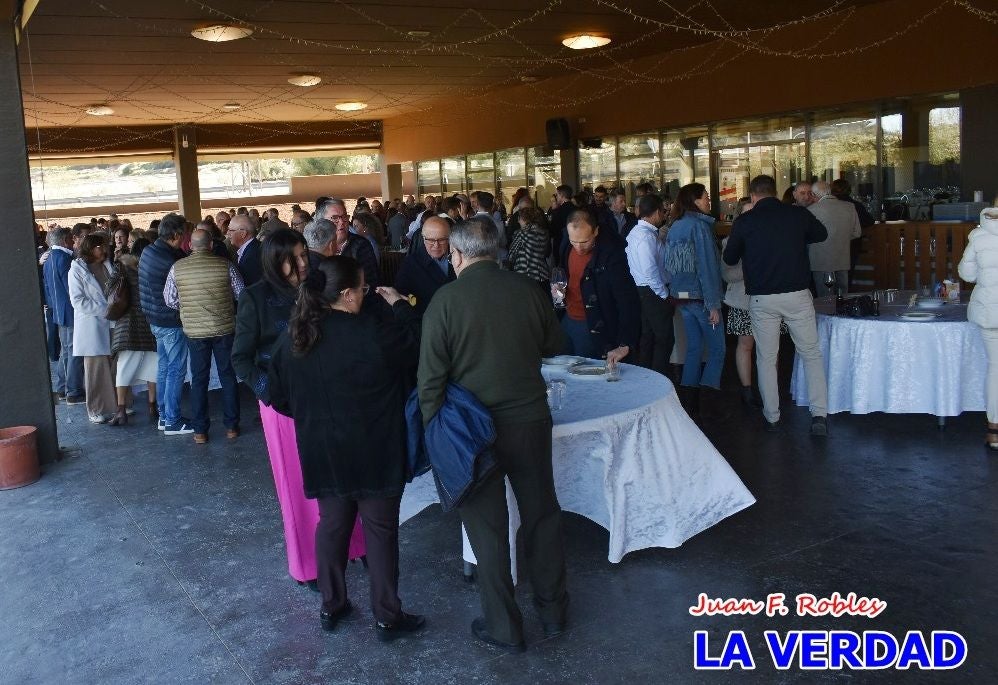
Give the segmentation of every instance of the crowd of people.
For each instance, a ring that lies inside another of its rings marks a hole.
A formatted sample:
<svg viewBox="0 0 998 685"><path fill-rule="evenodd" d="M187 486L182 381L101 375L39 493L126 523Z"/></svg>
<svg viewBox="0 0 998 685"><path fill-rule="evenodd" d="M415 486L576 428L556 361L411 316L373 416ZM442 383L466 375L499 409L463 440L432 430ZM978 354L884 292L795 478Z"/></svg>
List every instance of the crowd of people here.
<svg viewBox="0 0 998 685"><path fill-rule="evenodd" d="M579 193L562 184L545 212L524 188L517 191L509 211L488 192L356 203L352 216L342 199L320 197L311 213L297 206L286 224L275 209L221 211L195 224L172 212L143 231L115 217L50 230L40 259L57 396L68 404L85 403L93 424L127 425L135 384L148 384L148 412L164 436L191 435L197 445L209 441L208 391L213 364L220 387L226 439L240 437L239 380L257 399L284 524L290 576L321 592L320 626L331 631L351 610L344 573L349 559L364 558L371 577L371 606L379 639L392 640L423 628L423 617L404 611L398 594L400 498L410 471L407 460L406 400L415 389L424 426L444 415L456 384L473 395L493 418L495 468L458 507L476 557L483 614L471 627L476 638L511 652L523 651L523 617L513 595L503 478L509 476L519 508L535 605L546 636L565 630L568 602L560 519L551 466L552 422L540 369L542 358L563 353L640 364L674 380L687 413L699 421L718 419L726 333L738 336L736 363L744 403L762 407L766 430L781 431L775 364L781 330L789 333L805 362L814 436L826 435L826 393L811 288L825 288L824 272L848 273L851 243L865 221L851 201L824 182L797 185L790 204L779 201L772 177L754 178L723 249L716 239L710 193L698 182L681 187L673 202L642 183L630 211L624 191L601 187ZM393 282L386 282L380 261L389 250L407 250ZM677 317L685 329L686 353L678 365L672 362ZM181 412L182 389L190 377L190 417ZM752 348L757 359L759 397L752 388ZM552 283L555 270L565 273L564 288Z"/></svg>

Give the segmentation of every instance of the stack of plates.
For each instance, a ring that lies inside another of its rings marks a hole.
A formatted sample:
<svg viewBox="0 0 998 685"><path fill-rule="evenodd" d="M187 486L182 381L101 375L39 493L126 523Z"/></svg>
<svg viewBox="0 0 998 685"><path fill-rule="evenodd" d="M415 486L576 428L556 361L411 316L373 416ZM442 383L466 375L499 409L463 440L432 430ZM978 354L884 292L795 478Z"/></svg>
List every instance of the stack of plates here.
<svg viewBox="0 0 998 685"><path fill-rule="evenodd" d="M567 368L580 364L586 361L586 359L582 357L569 355L558 355L558 356L542 359L542 364L545 366Z"/></svg>
<svg viewBox="0 0 998 685"><path fill-rule="evenodd" d="M899 315L899 318L910 320L917 320L926 321L933 320L941 316L939 315L941 314L930 312L907 311Z"/></svg>
<svg viewBox="0 0 998 685"><path fill-rule="evenodd" d="M919 298L917 301L917 307L925 309L934 309L943 306L946 302L941 298L930 297L932 298Z"/></svg>

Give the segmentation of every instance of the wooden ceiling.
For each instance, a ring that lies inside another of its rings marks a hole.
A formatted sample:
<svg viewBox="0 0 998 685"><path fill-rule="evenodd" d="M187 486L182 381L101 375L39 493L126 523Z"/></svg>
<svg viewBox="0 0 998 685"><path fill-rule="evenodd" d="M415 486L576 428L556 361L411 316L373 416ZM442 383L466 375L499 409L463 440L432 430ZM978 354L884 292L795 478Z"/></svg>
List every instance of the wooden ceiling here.
<svg viewBox="0 0 998 685"><path fill-rule="evenodd" d="M717 40L714 30L760 29L827 11L846 12L875 0L826 0L818 5L772 0L680 0L383 0L40 0L20 39L19 53L26 124L31 128L169 126L180 122L268 127L284 122L369 122L418 112L445 98L485 96L494 89L522 84L524 78L537 79L539 94L547 77L576 73L579 91L599 97L609 80L641 80L626 69L629 60ZM220 44L197 40L189 34L197 25L220 22L253 28L250 38ZM585 31L612 37L609 48L575 52L561 45L562 38ZM312 72L324 79L318 87L302 88L287 84L290 75ZM88 116L84 109L93 104L108 104L116 113L107 117ZM366 101L368 108L359 112L339 112L334 105L346 101ZM766 35L755 33L737 40L764 40ZM240 103L239 110L226 111L224 104Z"/></svg>

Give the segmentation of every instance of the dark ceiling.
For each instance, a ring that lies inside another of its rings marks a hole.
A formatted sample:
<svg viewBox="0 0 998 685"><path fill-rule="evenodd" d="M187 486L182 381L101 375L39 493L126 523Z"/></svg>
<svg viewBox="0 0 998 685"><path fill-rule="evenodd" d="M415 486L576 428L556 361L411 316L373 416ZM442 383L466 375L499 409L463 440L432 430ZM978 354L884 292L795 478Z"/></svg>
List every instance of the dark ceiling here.
<svg viewBox="0 0 998 685"><path fill-rule="evenodd" d="M874 0L827 1L819 6L775 0L732 1L600 0L363 0L280 0L258 1L216 0L41 0L21 37L19 51L26 122L29 128L104 126L167 126L181 122L270 126L279 122L343 122L387 119L417 112L444 98L471 97L536 78L538 98L546 97L543 80L554 75L577 74L579 87L599 95L611 82L638 82L644 76L627 68L632 59L718 40L720 30L728 41L760 45L767 33L731 34L733 30L759 29L833 11L845 12ZM200 24L224 21L254 29L249 39L212 44L192 38L190 30ZM612 37L612 45L592 51L573 51L560 45L561 39L584 31ZM310 89L288 85L287 77L303 71L320 75L323 83ZM85 114L87 105L110 104L115 114L103 118ZM368 108L359 112L340 112L333 107L344 101L366 101ZM225 111L223 104L240 103L239 110ZM429 32L426 37L409 35L412 30Z"/></svg>

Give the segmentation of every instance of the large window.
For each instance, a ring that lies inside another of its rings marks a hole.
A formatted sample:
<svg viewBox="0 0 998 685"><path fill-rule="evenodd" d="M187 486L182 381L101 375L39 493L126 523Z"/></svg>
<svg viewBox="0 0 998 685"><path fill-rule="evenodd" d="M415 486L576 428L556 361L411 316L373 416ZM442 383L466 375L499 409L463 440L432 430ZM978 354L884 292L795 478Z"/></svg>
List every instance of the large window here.
<svg viewBox="0 0 998 685"><path fill-rule="evenodd" d="M527 187L531 190L534 200L538 207L543 209L548 207L557 187L562 181L560 152L539 147L527 148Z"/></svg>
<svg viewBox="0 0 998 685"><path fill-rule="evenodd" d="M441 191L441 181L439 160L420 161L417 166L417 195L421 198L428 194L439 194Z"/></svg>
<svg viewBox="0 0 998 685"><path fill-rule="evenodd" d="M617 168L615 139L604 139L599 147L588 147L580 143L579 156L580 174L579 172L580 188L573 189L577 192L583 188L593 189L598 186L602 185L608 188L616 185L617 179Z"/></svg>
<svg viewBox="0 0 998 685"><path fill-rule="evenodd" d="M495 193L496 179L493 153L487 153L467 155L467 165L468 191L485 191Z"/></svg>
<svg viewBox="0 0 998 685"><path fill-rule="evenodd" d="M680 187L692 182L699 182L709 187L710 181L709 144L706 127L666 132L662 138L662 157L663 185L660 191L664 197L675 198Z"/></svg>
<svg viewBox="0 0 998 685"><path fill-rule="evenodd" d="M879 202L876 196L877 142L877 119L875 111L859 110L852 112L837 112L819 113L814 116L810 131L810 167L812 175L829 182L841 178L848 181L852 189L853 198L863 202L874 215L879 214Z"/></svg>
<svg viewBox="0 0 998 685"><path fill-rule="evenodd" d="M525 187L527 182L526 173L526 160L524 147L498 151L496 155L496 173L498 184L498 194L497 201L501 200L509 211L512 211L512 197L518 188Z"/></svg>
<svg viewBox="0 0 998 685"><path fill-rule="evenodd" d="M661 183L660 138L658 132L651 132L643 134L618 137L618 150L619 178L620 184L624 189L629 203L633 201L635 186L645 182L651 182L657 189Z"/></svg>
<svg viewBox="0 0 998 685"><path fill-rule="evenodd" d="M443 177L443 190L449 194L460 193L466 191L466 178L465 157L457 157L445 158L441 160L441 165Z"/></svg>

